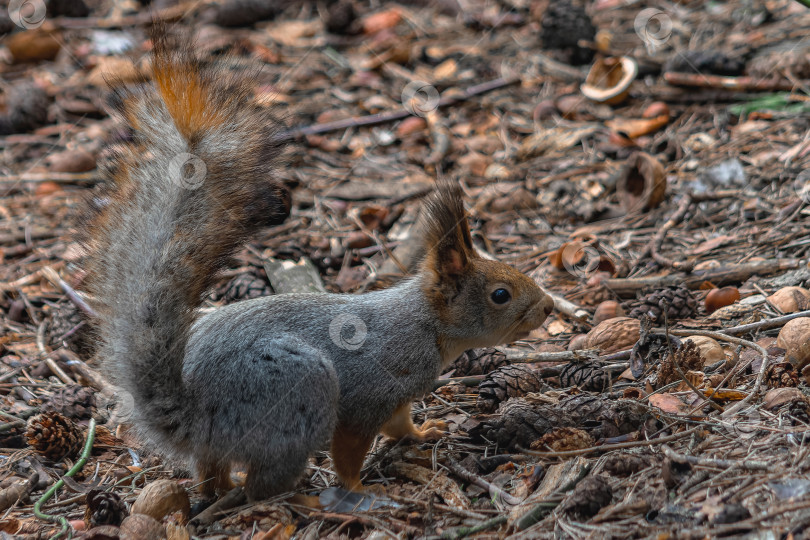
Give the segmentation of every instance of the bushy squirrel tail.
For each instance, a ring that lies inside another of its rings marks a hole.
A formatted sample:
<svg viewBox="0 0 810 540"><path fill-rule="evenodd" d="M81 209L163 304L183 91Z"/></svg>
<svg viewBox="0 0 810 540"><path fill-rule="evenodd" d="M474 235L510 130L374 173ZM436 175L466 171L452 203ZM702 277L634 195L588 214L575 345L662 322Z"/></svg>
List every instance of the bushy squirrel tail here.
<svg viewBox="0 0 810 540"><path fill-rule="evenodd" d="M287 189L272 176L282 150L278 131L281 123L252 101L251 78L231 73L227 67L195 59L190 47L158 30L154 38L153 84L134 90L116 92L114 105L132 130L132 140L117 152L108 175L109 194L99 200L102 209L88 220L90 260L87 287L97 302L100 355L117 384L132 396L134 407L133 423L156 443L170 443L182 450L194 395L182 385L182 368L186 344L197 309L220 269L239 246L258 228L282 222L290 212L290 198Z"/></svg>

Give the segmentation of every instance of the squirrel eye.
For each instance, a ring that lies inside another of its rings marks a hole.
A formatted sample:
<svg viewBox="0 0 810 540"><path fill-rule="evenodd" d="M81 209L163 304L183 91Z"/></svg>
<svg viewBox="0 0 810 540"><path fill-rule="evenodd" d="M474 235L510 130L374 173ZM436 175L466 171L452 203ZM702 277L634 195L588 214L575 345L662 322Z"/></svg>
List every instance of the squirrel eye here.
<svg viewBox="0 0 810 540"><path fill-rule="evenodd" d="M497 304L503 304L507 302L511 299L511 294L506 289L500 288L492 292L491 297L492 301Z"/></svg>

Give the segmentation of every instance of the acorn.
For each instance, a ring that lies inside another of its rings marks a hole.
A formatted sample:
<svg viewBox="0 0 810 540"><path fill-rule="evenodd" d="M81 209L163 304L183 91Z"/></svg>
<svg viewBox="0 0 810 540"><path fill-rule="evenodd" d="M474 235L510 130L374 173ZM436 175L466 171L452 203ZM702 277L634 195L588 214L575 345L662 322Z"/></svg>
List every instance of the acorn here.
<svg viewBox="0 0 810 540"><path fill-rule="evenodd" d="M731 305L740 299L740 295L739 290L735 287L728 286L717 289L712 289L707 295L704 301L704 303L707 314L709 314L723 307Z"/></svg>

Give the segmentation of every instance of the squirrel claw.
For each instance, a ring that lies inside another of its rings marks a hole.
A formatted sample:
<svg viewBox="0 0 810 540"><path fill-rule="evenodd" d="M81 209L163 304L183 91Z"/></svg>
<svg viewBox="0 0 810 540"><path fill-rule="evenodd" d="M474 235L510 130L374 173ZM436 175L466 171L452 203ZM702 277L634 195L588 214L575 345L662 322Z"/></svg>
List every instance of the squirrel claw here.
<svg viewBox="0 0 810 540"><path fill-rule="evenodd" d="M428 420L423 423L415 434L414 438L420 442L433 441L437 441L449 434L447 423L441 420L431 419L433 420Z"/></svg>

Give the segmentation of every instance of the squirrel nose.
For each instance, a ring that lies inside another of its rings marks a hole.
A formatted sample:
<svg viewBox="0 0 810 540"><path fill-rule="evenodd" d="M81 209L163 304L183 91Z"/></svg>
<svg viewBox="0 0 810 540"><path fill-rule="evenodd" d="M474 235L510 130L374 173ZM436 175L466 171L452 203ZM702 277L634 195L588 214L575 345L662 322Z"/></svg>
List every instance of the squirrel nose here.
<svg viewBox="0 0 810 540"><path fill-rule="evenodd" d="M545 315L548 316L553 310L553 305L545 305L544 308Z"/></svg>

